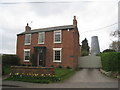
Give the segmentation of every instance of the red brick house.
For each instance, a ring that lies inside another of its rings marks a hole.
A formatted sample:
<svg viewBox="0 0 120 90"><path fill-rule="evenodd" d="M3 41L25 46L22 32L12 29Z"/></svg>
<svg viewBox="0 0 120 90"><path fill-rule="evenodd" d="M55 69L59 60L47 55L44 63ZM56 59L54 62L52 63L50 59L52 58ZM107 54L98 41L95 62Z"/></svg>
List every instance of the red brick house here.
<svg viewBox="0 0 120 90"><path fill-rule="evenodd" d="M80 51L79 38L79 34L77 26L77 21L75 16L74 15L73 24L73 25L60 26L45 28L31 30L31 29L28 25L28 23L26 27L25 26L25 31L19 34L17 34L17 52L16 52L20 59L20 64L30 64L30 65L34 63L34 65L39 66L43 66L48 67L52 66L57 67L61 66L62 67L69 67L74 69L77 68L78 64L78 57L80 57Z"/></svg>

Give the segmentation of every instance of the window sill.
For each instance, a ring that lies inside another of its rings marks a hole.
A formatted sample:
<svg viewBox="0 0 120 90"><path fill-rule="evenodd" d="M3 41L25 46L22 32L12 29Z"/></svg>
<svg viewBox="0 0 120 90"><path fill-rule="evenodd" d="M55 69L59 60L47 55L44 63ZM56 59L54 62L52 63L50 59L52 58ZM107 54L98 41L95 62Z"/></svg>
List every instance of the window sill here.
<svg viewBox="0 0 120 90"><path fill-rule="evenodd" d="M61 42L53 42L56 44L61 44Z"/></svg>
<svg viewBox="0 0 120 90"><path fill-rule="evenodd" d="M55 60L52 62L56 62L60 63L62 61L55 61Z"/></svg>
<svg viewBox="0 0 120 90"><path fill-rule="evenodd" d="M30 60L24 60L24 62L30 62Z"/></svg>
<svg viewBox="0 0 120 90"><path fill-rule="evenodd" d="M37 43L40 44L46 44L44 43Z"/></svg>
<svg viewBox="0 0 120 90"><path fill-rule="evenodd" d="M32 45L30 44L23 44L26 45Z"/></svg>

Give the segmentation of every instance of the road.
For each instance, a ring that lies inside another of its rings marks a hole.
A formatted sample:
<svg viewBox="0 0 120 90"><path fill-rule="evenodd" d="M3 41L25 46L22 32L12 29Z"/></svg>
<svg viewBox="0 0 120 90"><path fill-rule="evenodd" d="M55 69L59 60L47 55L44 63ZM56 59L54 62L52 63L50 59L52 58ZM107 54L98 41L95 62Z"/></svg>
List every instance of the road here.
<svg viewBox="0 0 120 90"><path fill-rule="evenodd" d="M15 86L13 87L17 86L27 88L118 88L118 80L116 79L110 78L100 73L101 72L97 69L82 69L80 70L74 75L73 76L66 80L62 83L57 83L47 84L31 83L24 82L14 81L3 81L4 88L5 87L7 87L7 85L10 86Z"/></svg>

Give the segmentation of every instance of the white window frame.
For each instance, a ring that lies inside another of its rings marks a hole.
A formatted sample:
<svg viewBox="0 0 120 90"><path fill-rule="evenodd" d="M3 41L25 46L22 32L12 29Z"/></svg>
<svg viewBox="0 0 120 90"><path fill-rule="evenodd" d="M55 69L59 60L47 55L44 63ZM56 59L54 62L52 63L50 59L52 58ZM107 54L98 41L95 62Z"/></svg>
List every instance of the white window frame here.
<svg viewBox="0 0 120 90"><path fill-rule="evenodd" d="M61 43L62 41L62 31L60 30L56 30L58 31L54 31L54 43ZM55 41L55 34L56 32L60 32L60 41L58 42Z"/></svg>
<svg viewBox="0 0 120 90"><path fill-rule="evenodd" d="M31 43L31 34L25 34L25 45L30 45ZM30 35L30 43L26 43L27 35Z"/></svg>
<svg viewBox="0 0 120 90"><path fill-rule="evenodd" d="M62 48L53 48L53 62L61 62L62 56ZM59 60L55 60L55 51L60 51L60 60L58 61Z"/></svg>
<svg viewBox="0 0 120 90"><path fill-rule="evenodd" d="M30 56L30 49L24 49L24 60L25 62L29 62L31 60L25 60L25 51L29 51L29 58Z"/></svg>
<svg viewBox="0 0 120 90"><path fill-rule="evenodd" d="M45 42L45 32L39 32L38 35L38 44L44 44ZM40 34L43 34L43 42L40 42Z"/></svg>

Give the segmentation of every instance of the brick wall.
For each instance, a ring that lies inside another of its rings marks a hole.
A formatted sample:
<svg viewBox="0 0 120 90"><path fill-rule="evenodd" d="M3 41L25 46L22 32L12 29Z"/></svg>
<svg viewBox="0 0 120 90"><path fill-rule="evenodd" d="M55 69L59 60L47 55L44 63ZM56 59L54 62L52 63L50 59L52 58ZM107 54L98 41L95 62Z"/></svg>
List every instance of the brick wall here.
<svg viewBox="0 0 120 90"><path fill-rule="evenodd" d="M50 67L52 65L56 67L61 66L66 68L68 66L72 68L77 68L78 61L78 57L80 53L79 41L79 37L77 29L76 30L72 29L73 30L62 30L62 43L58 44L54 44L53 41L53 37L54 39L53 34L55 32L50 31L52 32L45 32L45 44L40 45L39 43L38 45L38 33L35 33L31 35L31 45L26 45L25 47L24 42L25 35L18 35L17 40L17 54L20 58L21 61L19 62L22 64L32 64L28 62L25 62L23 61L24 57L23 59L24 55L23 57L24 53L24 49L31 49L31 54L35 53L34 52L34 48L32 47L39 46L45 46L46 48L46 54L45 65L46 67ZM62 48L62 59L61 61L63 62L53 62L53 48Z"/></svg>
<svg viewBox="0 0 120 90"><path fill-rule="evenodd" d="M17 73L22 74L23 72L24 75L31 74L39 74L37 75L46 74L44 75L49 74L54 75L55 73L55 72L54 68L50 67L34 67L20 66L11 66L11 74L14 75Z"/></svg>

